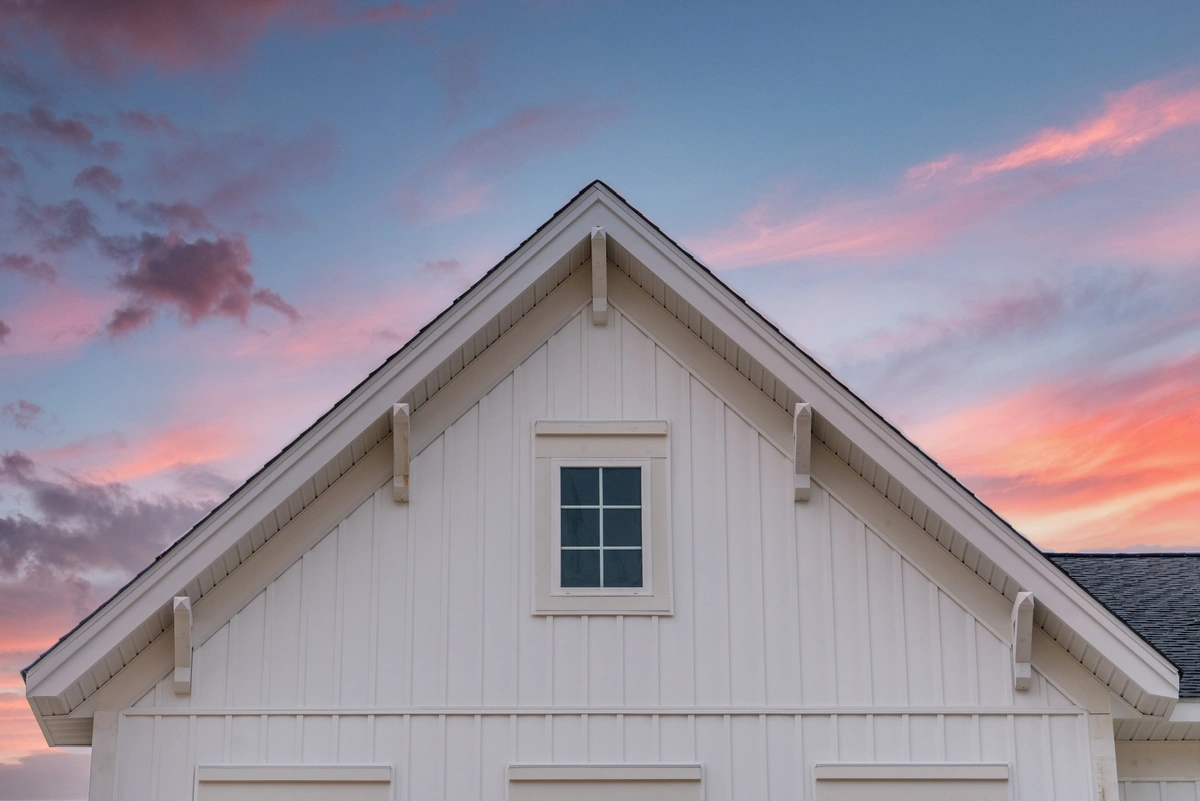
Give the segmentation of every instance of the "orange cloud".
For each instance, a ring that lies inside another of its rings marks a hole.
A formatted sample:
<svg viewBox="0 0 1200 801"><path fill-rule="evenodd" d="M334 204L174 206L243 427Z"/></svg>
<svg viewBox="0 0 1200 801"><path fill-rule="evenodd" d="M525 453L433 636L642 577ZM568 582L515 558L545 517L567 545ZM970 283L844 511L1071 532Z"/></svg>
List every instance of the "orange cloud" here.
<svg viewBox="0 0 1200 801"><path fill-rule="evenodd" d="M1089 377L1034 386L914 427L913 438L1028 536L1050 549L1124 548L1148 542L1167 547L1200 544L1200 442L1200 354L1130 373Z"/></svg>
<svg viewBox="0 0 1200 801"><path fill-rule="evenodd" d="M30 710L28 703L22 694L17 692L0 692L0 763L13 762L31 753L46 750L45 740Z"/></svg>

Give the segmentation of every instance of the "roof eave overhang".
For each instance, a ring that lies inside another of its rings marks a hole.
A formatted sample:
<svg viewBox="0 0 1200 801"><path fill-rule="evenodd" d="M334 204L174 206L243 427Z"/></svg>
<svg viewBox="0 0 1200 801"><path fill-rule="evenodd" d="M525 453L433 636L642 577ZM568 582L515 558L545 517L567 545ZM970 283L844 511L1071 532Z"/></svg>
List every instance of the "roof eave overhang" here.
<svg viewBox="0 0 1200 801"><path fill-rule="evenodd" d="M542 274L567 250L589 235L597 209L607 208L598 182L588 186L432 323L231 497L211 516L100 609L25 670L26 694L50 745L56 744L42 719L44 704L56 719L72 711L63 698L69 688L125 635L155 613L228 547L228 539L214 536L217 531L241 532L257 524L298 486L328 462L346 442L371 425L440 364L448 354L527 290L532 278Z"/></svg>
<svg viewBox="0 0 1200 801"><path fill-rule="evenodd" d="M827 420L972 541L1002 569L1100 651L1140 689L1171 706L1178 697L1178 670L1048 561L1042 554L772 325L608 187L598 182L586 187L555 216L235 494L209 518L26 671L26 693L49 744L77 744L57 741L40 708L44 705L53 720L72 711L62 698L69 687L130 631L153 614L229 545L217 532L240 532L252 527L334 455L344 442L379 419L461 343L517 298L562 253L586 237L594 225L601 225L630 253L722 331L756 356L758 361L813 406Z"/></svg>

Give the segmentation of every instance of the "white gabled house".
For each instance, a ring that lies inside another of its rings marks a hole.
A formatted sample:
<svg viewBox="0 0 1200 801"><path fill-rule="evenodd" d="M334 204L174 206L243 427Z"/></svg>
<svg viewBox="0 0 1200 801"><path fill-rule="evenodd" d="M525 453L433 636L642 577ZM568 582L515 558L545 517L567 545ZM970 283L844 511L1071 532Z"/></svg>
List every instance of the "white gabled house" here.
<svg viewBox="0 0 1200 801"><path fill-rule="evenodd" d="M91 799L550 800L849 799L1197 799L1200 757L1200 703L1182 697L1178 667L1097 600L606 185L591 184L181 540L25 671L28 699L49 744L92 746Z"/></svg>

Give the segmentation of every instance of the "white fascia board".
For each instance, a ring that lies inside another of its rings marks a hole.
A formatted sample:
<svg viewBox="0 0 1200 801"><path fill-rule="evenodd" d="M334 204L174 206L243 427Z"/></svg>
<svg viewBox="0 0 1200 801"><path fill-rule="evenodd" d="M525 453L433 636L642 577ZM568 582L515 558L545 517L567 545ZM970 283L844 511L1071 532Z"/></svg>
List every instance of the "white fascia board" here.
<svg viewBox="0 0 1200 801"><path fill-rule="evenodd" d="M612 201L593 184L436 321L276 459L275 463L235 494L216 514L146 570L105 607L56 646L26 674L26 697L58 697L125 637L171 601L174 596L331 459L344 447L436 368L448 356L514 300L576 244L589 237L599 215Z"/></svg>
<svg viewBox="0 0 1200 801"><path fill-rule="evenodd" d="M1195 723L1200 722L1200 699L1188 698L1190 699L1182 699L1175 704L1167 720L1172 723Z"/></svg>
<svg viewBox="0 0 1200 801"><path fill-rule="evenodd" d="M1165 698L1178 698L1179 674L1173 665L1047 560L1035 546L1014 532L1008 525L869 408L848 389L771 327L718 279L691 265L693 259L600 186L596 189L611 200L589 216L628 251L742 348L748 350L763 366L813 405L824 417L1013 578L1148 693Z"/></svg>

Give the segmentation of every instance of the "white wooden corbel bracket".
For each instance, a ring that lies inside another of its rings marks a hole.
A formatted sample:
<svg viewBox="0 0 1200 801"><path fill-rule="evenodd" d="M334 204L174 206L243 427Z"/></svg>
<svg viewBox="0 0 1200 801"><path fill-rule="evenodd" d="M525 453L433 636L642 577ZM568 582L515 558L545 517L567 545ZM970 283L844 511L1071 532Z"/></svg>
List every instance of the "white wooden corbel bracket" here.
<svg viewBox="0 0 1200 801"><path fill-rule="evenodd" d="M812 413L810 403L796 403L794 417L794 501L809 501L811 493L811 445Z"/></svg>
<svg viewBox="0 0 1200 801"><path fill-rule="evenodd" d="M1029 690L1032 685L1032 669L1031 665L1032 649L1032 635L1034 604L1033 594L1029 592L1018 592L1012 612L1012 649L1014 690Z"/></svg>
<svg viewBox="0 0 1200 801"><path fill-rule="evenodd" d="M607 270L606 235L602 227L598 226L592 229L591 240L592 300L592 321L594 325L602 326L608 323Z"/></svg>
<svg viewBox="0 0 1200 801"><path fill-rule="evenodd" d="M173 685L175 693L179 695L190 695L192 675L192 613L190 597L177 595L173 600L174 662Z"/></svg>
<svg viewBox="0 0 1200 801"><path fill-rule="evenodd" d="M395 403L393 407L393 417L392 421L394 456L394 469L393 492L395 502L409 502L409 479L410 461L409 457L410 435L410 424L409 403Z"/></svg>

